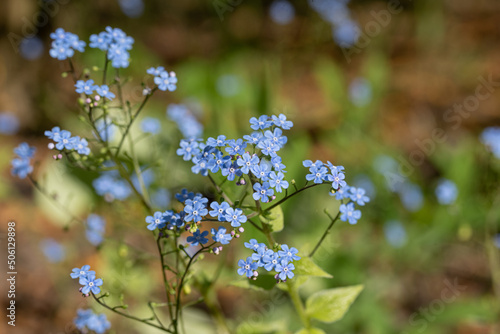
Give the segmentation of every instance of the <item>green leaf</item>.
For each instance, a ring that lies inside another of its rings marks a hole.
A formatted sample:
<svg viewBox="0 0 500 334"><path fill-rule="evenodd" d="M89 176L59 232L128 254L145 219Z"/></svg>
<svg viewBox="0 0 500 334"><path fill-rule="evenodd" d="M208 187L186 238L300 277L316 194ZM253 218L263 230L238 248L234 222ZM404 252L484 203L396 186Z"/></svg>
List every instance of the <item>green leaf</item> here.
<svg viewBox="0 0 500 334"><path fill-rule="evenodd" d="M284 217L282 209L280 205L279 205L274 208L270 210L268 214L260 219L265 223L270 225L272 229L273 232L278 232L284 229Z"/></svg>
<svg viewBox="0 0 500 334"><path fill-rule="evenodd" d="M295 270L293 271L295 275L304 276L312 276L329 278L333 278L333 276L326 272L321 268L313 262L311 258L304 255L300 260L294 262Z"/></svg>
<svg viewBox="0 0 500 334"><path fill-rule="evenodd" d="M323 322L330 323L341 319L345 314L351 305L362 290L364 285L356 285L352 286L330 289L317 292L308 298L306 302L306 313L312 318L314 318Z"/></svg>
<svg viewBox="0 0 500 334"><path fill-rule="evenodd" d="M322 329L316 328L312 328L308 329L304 328L295 333L296 334L326 334Z"/></svg>

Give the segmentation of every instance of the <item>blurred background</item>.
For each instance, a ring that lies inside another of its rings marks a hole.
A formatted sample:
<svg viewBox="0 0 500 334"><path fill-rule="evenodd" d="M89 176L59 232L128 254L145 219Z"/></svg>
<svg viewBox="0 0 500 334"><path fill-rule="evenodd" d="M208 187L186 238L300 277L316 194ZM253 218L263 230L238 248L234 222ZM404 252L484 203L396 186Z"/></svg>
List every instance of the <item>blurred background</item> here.
<svg viewBox="0 0 500 334"><path fill-rule="evenodd" d="M366 188L371 200L357 225L338 222L314 258L334 279L311 278L301 290L304 298L321 289L364 283L365 289L344 318L334 324L317 324L328 333L458 333L463 334L500 333L500 239L497 234L500 223L500 148L500 136L485 136L483 130L500 124L500 2L493 0L395 1L365 0L254 1L236 0L184 1L134 0L85 1L53 0L5 0L0 3L0 207L2 255L5 250L7 222L14 219L17 233L17 323L1 333L78 333L71 324L78 308L92 307L103 313L92 301L82 298L69 274L72 268L88 263L104 278L106 290L123 297L132 313L148 315L144 300L158 300L162 289L155 259L155 247L145 227L143 210L131 194L98 193L95 183L102 175L84 172L53 159L43 132L57 126L88 137L78 118L77 96L71 79L61 76L69 64L49 57L50 33L60 26L85 40L109 26L120 28L134 39L130 67L120 72L130 80L123 93L133 104L140 102L147 67L162 66L177 73L178 89L172 93L155 95L141 117L156 117L162 125L159 134L141 137L140 160L156 162L147 179L157 208L168 209L173 195L183 187L204 193L208 185L203 177L190 173L191 164L174 155L179 141L186 134L182 124L190 121L204 138L223 134L236 139L249 132L248 118L262 114L286 114L294 123L282 155L290 179L303 180L307 170L301 162L306 159L329 161L346 167L348 184ZM301 327L291 305L279 292L251 291L229 286L237 277L235 263L248 255L241 243L259 235L248 227L240 242L225 250L226 264L216 288L218 300L231 326L241 333L292 333ZM276 237L279 242L310 247L330 222L323 209L335 214L339 204L317 187L283 205L286 229ZM55 201L35 190L27 179L21 180L10 175L14 147L24 141L37 148L34 174ZM216 333L204 304L185 312L191 333ZM102 53L88 49L73 56L78 72L86 68L92 77L93 66L102 66ZM114 333L156 333L107 312ZM75 222L74 216L85 221L90 214L99 214L106 223L93 230ZM212 273L215 261L208 256L198 271ZM2 308L7 306L6 285L2 279ZM142 130L138 121L132 130L139 138Z"/></svg>

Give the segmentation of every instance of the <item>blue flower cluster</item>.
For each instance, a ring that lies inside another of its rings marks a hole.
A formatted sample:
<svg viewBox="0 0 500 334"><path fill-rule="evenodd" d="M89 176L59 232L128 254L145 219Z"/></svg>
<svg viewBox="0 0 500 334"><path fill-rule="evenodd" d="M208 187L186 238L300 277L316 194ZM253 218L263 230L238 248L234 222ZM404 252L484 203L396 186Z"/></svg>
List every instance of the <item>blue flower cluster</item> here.
<svg viewBox="0 0 500 334"><path fill-rule="evenodd" d="M18 146L14 149L14 153L18 156L11 161L12 168L11 173L12 175L24 179L29 174L33 172L33 167L31 164L31 160L33 157L36 150L35 147L30 147L28 143L24 142Z"/></svg>
<svg viewBox="0 0 500 334"><path fill-rule="evenodd" d="M481 135L481 140L491 151L496 158L500 159L500 127L489 127L484 130L483 131Z"/></svg>
<svg viewBox="0 0 500 334"><path fill-rule="evenodd" d="M244 243L245 247L254 251L252 255L245 260L241 259L238 263L239 268L238 272L239 275L245 275L246 277L255 279L258 275L257 269L262 267L267 271L275 271L276 273L275 277L279 283L279 281L285 281L294 277L293 271L295 268L293 261L300 260L297 249L293 247L289 248L288 245L284 244L280 246L280 250L276 251L267 248L267 247L264 243L260 243L255 239L251 239L248 243Z"/></svg>
<svg viewBox="0 0 500 334"><path fill-rule="evenodd" d="M177 87L177 78L175 72L171 71L169 72L164 69L165 68L161 66L156 68L152 67L147 70L147 73L154 76L154 82L157 86L159 90L164 91L175 91Z"/></svg>
<svg viewBox="0 0 500 334"><path fill-rule="evenodd" d="M77 317L73 321L77 329L81 331L82 333L86 333L90 330L98 334L102 334L106 332L111 326L111 325L107 318L105 314L96 314L90 309L77 309Z"/></svg>
<svg viewBox="0 0 500 334"><path fill-rule="evenodd" d="M74 90L78 93L88 95L92 95L96 92L95 100L96 102L100 100L100 98L106 98L110 100L115 99L115 94L110 91L109 86L105 85L98 85L94 84L94 80L90 79L85 81L83 80L78 80L75 85L76 89Z"/></svg>
<svg viewBox="0 0 500 334"><path fill-rule="evenodd" d="M245 230L240 226L247 221L247 217L243 213L242 209L233 208L226 202L219 203L215 201L210 204L210 212L207 205L209 200L199 193L189 192L185 189L175 195L176 199L184 205L184 209L179 212L168 210L164 212L157 211L151 216L146 216L145 221L148 229L152 231L157 230L174 230L182 232L181 228L192 233L185 239L191 246L206 245L209 241L209 231L201 231L199 226L202 221L213 221L226 222L231 225L232 231L228 233L228 228L220 225L218 229L212 228L210 232L214 243L219 243L223 245L229 244L233 237L239 237L238 232L242 233ZM218 254L222 249L221 245L213 248L213 253ZM214 218L206 218L207 215ZM185 225L187 222L192 224Z"/></svg>
<svg viewBox="0 0 500 334"><path fill-rule="evenodd" d="M346 199L350 202L341 204L339 209L341 214L340 219L343 221L347 221L351 224L356 224L361 217L361 211L355 209L355 203L358 205L363 206L370 200L363 188L348 186L345 180L344 166L335 166L328 160L326 164L319 160L313 162L310 160L303 161L303 166L309 168L309 174L306 175L307 182L312 181L316 184L331 183L331 190L330 195L341 201Z"/></svg>
<svg viewBox="0 0 500 334"><path fill-rule="evenodd" d="M210 172L216 174L219 170L229 181L234 181L236 177L240 177L244 174L249 174L254 179L253 186L254 192L253 199L267 202L274 197L274 191L281 192L289 186L288 182L284 180L285 166L277 153L287 143L287 137L283 135L283 130L288 130L293 126L292 122L287 120L285 115L281 114L277 116L271 116L263 115L258 118L252 117L250 120L251 128L255 131L251 134L243 136L243 139L226 139L225 135L220 135L216 138L209 137L205 144L195 139L181 140L177 154L186 161L190 160L195 164L191 169L193 173L205 176Z"/></svg>
<svg viewBox="0 0 500 334"><path fill-rule="evenodd" d="M119 200L124 200L131 195L132 191L129 185L126 181L122 179L118 171L116 169L111 171L107 171L101 174L101 176L96 179L92 182L94 188L97 194L104 197L107 202L111 202L116 199Z"/></svg>
<svg viewBox="0 0 500 334"><path fill-rule="evenodd" d="M96 274L95 271L91 271L89 265L85 265L80 268L76 268L72 269L72 273L70 274L71 278L75 279L79 278L79 284L83 286L80 290L82 294L87 295L91 292L94 294L99 294L101 290L100 290L99 286L102 286L103 282L102 278L96 278Z"/></svg>
<svg viewBox="0 0 500 334"><path fill-rule="evenodd" d="M188 139L197 138L201 137L203 134L203 127L198 121L196 117L190 111L185 105L177 104L170 104L167 108L167 116L176 123L184 137Z"/></svg>
<svg viewBox="0 0 500 334"><path fill-rule="evenodd" d="M310 6L326 21L332 25L333 38L337 44L343 47L351 47L357 42L359 35L360 29L357 22L352 19L350 11L347 5L350 0L308 0Z"/></svg>
<svg viewBox="0 0 500 334"><path fill-rule="evenodd" d="M107 57L111 62L113 68L125 68L129 66L129 60L130 56L128 51L130 51L134 42L133 38L126 35L120 28L114 28L107 26L104 31L98 34L94 34L90 36L90 41L89 46L92 48L97 48L103 51L106 51Z"/></svg>
<svg viewBox="0 0 500 334"><path fill-rule="evenodd" d="M78 136L72 136L70 132L66 130L62 130L58 127L54 127L49 131L45 131L44 135L55 142L53 143L49 143L48 147L51 149L55 148L60 151L66 150L69 151L75 150L78 154L83 155L89 155L90 151L87 140Z"/></svg>
<svg viewBox="0 0 500 334"><path fill-rule="evenodd" d="M50 34L50 36L53 40L52 47L49 52L51 57L60 60L64 60L70 58L74 55L74 49L80 52L84 52L85 42L81 41L78 36L72 33L68 32L61 28L57 28L55 32Z"/></svg>
<svg viewBox="0 0 500 334"><path fill-rule="evenodd" d="M100 216L95 214L92 214L87 217L86 224L87 222L86 236L89 242L94 245L97 246L102 243L105 230L106 221Z"/></svg>

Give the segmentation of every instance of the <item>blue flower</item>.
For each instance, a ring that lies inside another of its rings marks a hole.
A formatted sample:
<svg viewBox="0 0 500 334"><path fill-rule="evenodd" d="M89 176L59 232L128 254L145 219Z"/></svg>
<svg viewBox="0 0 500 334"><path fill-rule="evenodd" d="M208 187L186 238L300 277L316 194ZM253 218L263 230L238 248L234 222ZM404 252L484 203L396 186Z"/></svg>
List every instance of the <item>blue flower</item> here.
<svg viewBox="0 0 500 334"><path fill-rule="evenodd" d="M112 40L108 33L104 32L102 32L97 35L95 34L91 35L89 39L90 41L89 46L92 48L97 48L103 51L105 51L109 48L109 44L110 44Z"/></svg>
<svg viewBox="0 0 500 334"><path fill-rule="evenodd" d="M191 171L196 174L200 174L204 176L207 176L208 174L208 160L206 159L200 159L196 157L193 159L194 166L192 166Z"/></svg>
<svg viewBox="0 0 500 334"><path fill-rule="evenodd" d="M253 145L257 145L263 137L263 134L260 132L254 132L250 135L247 135L243 136L243 139L245 139L247 143Z"/></svg>
<svg viewBox="0 0 500 334"><path fill-rule="evenodd" d="M346 198L350 198L351 195L349 190L350 188L351 187L346 184L345 186L340 188L334 192L332 193L333 192L328 193L332 196L335 196L336 200L341 200Z"/></svg>
<svg viewBox="0 0 500 334"><path fill-rule="evenodd" d="M273 168L276 172L281 172L286 173L286 171L284 169L287 167L282 163L282 159L280 156L276 156L271 159L271 164Z"/></svg>
<svg viewBox="0 0 500 334"><path fill-rule="evenodd" d="M154 78L154 82L159 87L157 88L163 91L175 91L176 89L177 78L175 72L168 72L164 71L158 76Z"/></svg>
<svg viewBox="0 0 500 334"><path fill-rule="evenodd" d="M324 165L322 161L318 160L315 160L317 161L313 163L311 160L304 160L303 162L303 166L307 168L316 167L314 168L319 168L323 166Z"/></svg>
<svg viewBox="0 0 500 334"><path fill-rule="evenodd" d="M88 148L88 143L86 139L85 138L81 139L78 137L74 137L74 149L77 150L78 154L85 155L89 155L90 153L91 152L89 146Z"/></svg>
<svg viewBox="0 0 500 334"><path fill-rule="evenodd" d="M454 182L450 180L444 179L439 182L439 183L435 190L435 193L437 197L439 203L443 205L448 205L454 203L456 199L458 194L458 190Z"/></svg>
<svg viewBox="0 0 500 334"><path fill-rule="evenodd" d="M144 133L157 134L161 131L161 126L159 120L155 118L150 117L146 117L140 122L141 129Z"/></svg>
<svg viewBox="0 0 500 334"><path fill-rule="evenodd" d="M359 205L364 206L365 204L366 203L370 201L369 197L365 195L365 190L361 188L351 187L350 190L351 194L350 196L352 201L357 203Z"/></svg>
<svg viewBox="0 0 500 334"><path fill-rule="evenodd" d="M269 130L266 131L264 135L268 139L276 145L280 147L282 147L286 144L287 140L287 138L286 136L282 136L282 130L279 128L277 128L272 132Z"/></svg>
<svg viewBox="0 0 500 334"><path fill-rule="evenodd" d="M103 283L103 279L99 278L97 280L95 274L89 274L85 277L81 278L80 279L79 283L85 286L81 289L83 294L88 294L91 290L93 294L99 294L101 290L100 291L99 285L100 287Z"/></svg>
<svg viewBox="0 0 500 334"><path fill-rule="evenodd" d="M241 171L245 174L248 174L251 168L259 163L259 158L255 155L250 156L250 154L248 153L244 153L243 156L239 157L236 162L241 167Z"/></svg>
<svg viewBox="0 0 500 334"><path fill-rule="evenodd" d="M277 152L280 148L281 147L273 142L274 141L269 140L265 139L267 140L261 140L257 145L258 148L262 150L260 151L265 155L267 155L273 157L276 155L276 150Z"/></svg>
<svg viewBox="0 0 500 334"><path fill-rule="evenodd" d="M225 228L221 226L218 230L216 230L213 228L211 229L212 239L216 242L218 242L224 245L225 244L229 244L229 243L232 239L232 238L231 234L227 234L226 232L226 228Z"/></svg>
<svg viewBox="0 0 500 334"><path fill-rule="evenodd" d="M65 258L65 249L63 245L52 239L45 239L40 242L40 246L43 253L48 260L48 261L53 263L57 263L61 261Z"/></svg>
<svg viewBox="0 0 500 334"><path fill-rule="evenodd" d="M191 243L191 245L196 246L199 244L206 244L208 241L209 240L205 237L207 236L209 232L208 231L204 231L201 233L200 234L200 230L198 230L194 232L192 236L188 236L187 238L187 242Z"/></svg>
<svg viewBox="0 0 500 334"><path fill-rule="evenodd" d="M193 199L195 196L194 192L189 192L186 188L182 189L180 193L175 194L175 198L180 202L183 203L187 200L189 199Z"/></svg>
<svg viewBox="0 0 500 334"><path fill-rule="evenodd" d="M259 200L265 203L269 201L268 197L273 195L274 194L274 190L269 188L270 186L269 182L265 182L261 185L260 183L255 183L252 188L256 191L252 194L255 201Z"/></svg>
<svg viewBox="0 0 500 334"><path fill-rule="evenodd" d="M279 255L281 260L286 260L286 262L291 262L296 260L300 260L302 258L297 255L298 251L295 247L289 248L287 244L283 244L280 251L278 251L278 255Z"/></svg>
<svg viewBox="0 0 500 334"><path fill-rule="evenodd" d="M181 132L185 138L198 138L202 136L203 132L203 126L199 122L193 113L184 105L170 104L167 108L167 114L169 118L176 122Z"/></svg>
<svg viewBox="0 0 500 334"><path fill-rule="evenodd" d="M295 15L295 10L292 4L285 0L276 0L270 5L269 12L270 16L274 22L281 25L285 25L291 22Z"/></svg>
<svg viewBox="0 0 500 334"><path fill-rule="evenodd" d="M294 277L294 273L291 271L295 269L293 263L289 263L288 264L286 260L281 260L281 262L277 264L276 263L275 269L278 274L279 278L284 281L288 278L290 278L290 279Z"/></svg>
<svg viewBox="0 0 500 334"><path fill-rule="evenodd" d="M14 115L10 113L6 112L0 112L0 134L11 135L15 134L18 132L19 128L19 119Z"/></svg>
<svg viewBox="0 0 500 334"><path fill-rule="evenodd" d="M106 222L100 215L92 214L87 217L86 223L87 221L87 225L86 236L88 241L92 244L96 246L102 243L103 239L103 235L105 231L105 226Z"/></svg>
<svg viewBox="0 0 500 334"><path fill-rule="evenodd" d="M210 160L207 166L210 170L212 173L216 173L219 169L221 169L225 167L229 167L231 158L229 157L231 156L223 156L223 153L220 151L216 151L215 156L214 158Z"/></svg>
<svg viewBox="0 0 500 334"><path fill-rule="evenodd" d="M74 55L74 49L80 52L84 52L85 42L79 40L78 36L74 34L69 32L65 32L63 28L58 28L55 32L50 34L50 36L53 40L52 47L49 51L50 56L59 60L64 60L70 58Z"/></svg>
<svg viewBox="0 0 500 334"><path fill-rule="evenodd" d="M265 247L259 247L256 251L256 253L252 254L252 260L256 261L258 266L258 267L262 267L265 265L264 260L263 260L265 256L271 256L273 253L273 251L268 249Z"/></svg>
<svg viewBox="0 0 500 334"><path fill-rule="evenodd" d="M73 321L77 329L78 329L82 332L87 332L87 330L91 330L98 334L102 334L106 332L111 326L110 322L107 319L105 314L97 314L93 313L91 309L77 309L77 317Z"/></svg>
<svg viewBox="0 0 500 334"><path fill-rule="evenodd" d="M278 172L277 175L274 171L269 174L269 182L271 187L275 188L277 192L281 193L283 189L287 189L289 186L288 182L284 179L284 175L282 172Z"/></svg>
<svg viewBox="0 0 500 334"><path fill-rule="evenodd" d="M262 130L272 126L272 123L267 115L263 115L258 118L258 119L254 117L251 118L250 121L251 126L250 126L253 130L257 130L261 129Z"/></svg>
<svg viewBox="0 0 500 334"><path fill-rule="evenodd" d="M102 85L100 86L96 86L95 88L98 95L104 98L111 100L114 98L115 98L115 94L111 92L110 91L109 87L106 85Z"/></svg>
<svg viewBox="0 0 500 334"><path fill-rule="evenodd" d="M90 265L85 265L80 268L74 268L72 269L72 273L69 275L74 279L79 278L79 283L81 284L85 284L83 283L82 283L82 279L87 277L89 275L94 275L95 277L95 271L90 271Z"/></svg>
<svg viewBox="0 0 500 334"><path fill-rule="evenodd" d="M226 146L227 141L225 135L219 135L216 139L211 137L208 138L206 143L208 146L215 147L222 147Z"/></svg>
<svg viewBox="0 0 500 334"><path fill-rule="evenodd" d="M356 224L358 219L360 219L361 215L361 213L359 210L355 210L355 208L354 203L348 203L347 205L345 204L341 204L339 209L341 213L340 219L343 221L347 221L351 224Z"/></svg>
<svg viewBox="0 0 500 334"><path fill-rule="evenodd" d="M270 251L272 252L266 254L262 259L263 263L264 263L264 267L267 271L271 271L275 269L276 266L279 262L279 258L280 260L279 254L276 252L274 252Z"/></svg>
<svg viewBox="0 0 500 334"><path fill-rule="evenodd" d="M421 189L418 185L409 182L405 182L404 184L400 186L397 190L403 205L406 209L412 212L418 211L422 207L424 199Z"/></svg>
<svg viewBox="0 0 500 334"><path fill-rule="evenodd" d="M310 174L306 175L306 180L309 181L313 181L314 179L314 183L319 183L317 184L323 183L323 181L326 177L328 171L326 167L322 166L320 167L313 167L309 168Z"/></svg>
<svg viewBox="0 0 500 334"><path fill-rule="evenodd" d="M249 278L253 276L253 272L258 268L258 264L254 262L253 262L251 257L248 257L246 261L241 259L240 261L239 259L238 266L240 266L240 267L237 271L239 275L245 275Z"/></svg>
<svg viewBox="0 0 500 334"><path fill-rule="evenodd" d="M226 221L225 216L226 214L226 210L230 208L229 204L225 201L220 204L214 201L209 206L213 209L208 213L213 217L217 217L219 221Z"/></svg>
<svg viewBox="0 0 500 334"><path fill-rule="evenodd" d="M263 180L261 181L266 181L270 178L268 176L270 172L270 168L269 167L266 163L261 163L263 164L253 166L251 169L252 172L257 178Z"/></svg>
<svg viewBox="0 0 500 334"><path fill-rule="evenodd" d="M195 156L200 153L199 145L196 141L192 140L181 140L180 143L180 148L176 150L177 155L182 156L183 156L183 160L187 161L191 160L192 157Z"/></svg>
<svg viewBox="0 0 500 334"><path fill-rule="evenodd" d="M154 216L147 216L145 220L147 224L149 224L146 228L152 231L158 228L159 229L165 227L166 222L165 218L162 213L163 212L158 211L154 213Z"/></svg>
<svg viewBox="0 0 500 334"><path fill-rule="evenodd" d="M245 223L247 220L247 218L243 213L241 209L237 209L229 208L226 211L225 217L226 221L230 222L232 227L237 227L241 226L241 223Z"/></svg>
<svg viewBox="0 0 500 334"><path fill-rule="evenodd" d="M156 68L154 67L149 68L146 72L154 76L158 76L165 71L164 67L160 66Z"/></svg>
<svg viewBox="0 0 500 334"><path fill-rule="evenodd" d="M100 86L98 86L94 84L94 80L91 79L86 81L82 80L78 80L74 86L76 87L76 90L74 90L78 93L84 93L88 95L90 95Z"/></svg>
<svg viewBox="0 0 500 334"><path fill-rule="evenodd" d="M229 147L226 147L225 149L228 154L233 155L241 155L245 153L245 149L247 145L242 139L236 139L238 140L234 140L228 141Z"/></svg>
<svg viewBox="0 0 500 334"><path fill-rule="evenodd" d="M21 179L25 179L28 174L32 173L33 169L33 168L30 164L30 160L28 159L13 159L11 162L12 167L11 171L11 175L19 177Z"/></svg>
<svg viewBox="0 0 500 334"><path fill-rule="evenodd" d="M45 131L44 134L46 136L50 139L53 139L55 135L59 135L61 130L60 127L53 127L51 131Z"/></svg>
<svg viewBox="0 0 500 334"><path fill-rule="evenodd" d="M246 241L244 244L245 247L254 251L256 251L261 247L265 248L267 246L263 243L257 243L259 242L255 239L250 239L248 243Z"/></svg>
<svg viewBox="0 0 500 334"><path fill-rule="evenodd" d="M332 184L332 188L337 190L338 189L343 187L346 186L346 182L344 181L345 177L345 175L343 172L337 171L339 172L332 172L332 180L333 180Z"/></svg>
<svg viewBox="0 0 500 334"><path fill-rule="evenodd" d="M129 60L130 56L128 52L121 46L116 44L111 44L108 50L107 56L112 62L112 67L117 68L125 68L129 66Z"/></svg>
<svg viewBox="0 0 500 334"><path fill-rule="evenodd" d="M236 176L240 176L243 174L242 171L238 166L235 160L233 163L224 168L223 168L221 172L223 176L226 176L229 181L234 181L234 180Z"/></svg>
<svg viewBox="0 0 500 334"><path fill-rule="evenodd" d="M207 215L208 211L202 203L197 203L190 205L186 200L186 205L184 209L187 215L184 219L186 223L192 221L196 223L202 220L202 217Z"/></svg>
<svg viewBox="0 0 500 334"><path fill-rule="evenodd" d="M24 142L20 144L14 149L14 153L18 155L20 159L29 159L33 158L36 148L34 147L30 147L28 143Z"/></svg>
<svg viewBox="0 0 500 334"><path fill-rule="evenodd" d="M273 115L272 118L273 121L276 126L280 127L285 130L289 130L292 126L293 128L293 124L292 122L287 120L286 116L283 114L281 114L278 116Z"/></svg>
<svg viewBox="0 0 500 334"><path fill-rule="evenodd" d="M76 137L71 137L71 132L70 132L66 130L62 130L59 134L54 135L53 141L57 143L55 146L58 150L62 150L65 149L70 150L74 149L74 148L76 141Z"/></svg>

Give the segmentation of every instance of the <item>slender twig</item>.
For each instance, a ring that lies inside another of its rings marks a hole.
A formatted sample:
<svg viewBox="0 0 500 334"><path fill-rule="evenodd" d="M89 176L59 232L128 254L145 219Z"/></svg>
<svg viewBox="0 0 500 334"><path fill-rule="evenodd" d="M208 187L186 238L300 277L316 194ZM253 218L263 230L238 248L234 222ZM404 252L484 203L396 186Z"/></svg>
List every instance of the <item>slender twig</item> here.
<svg viewBox="0 0 500 334"><path fill-rule="evenodd" d="M162 251L160 243L161 238L160 235L157 238L157 245L158 251L160 255L161 265L161 269L164 286L166 296L169 315L172 320L173 318L173 311L171 306L170 293L169 289L170 287L167 280L165 270L165 265L164 258L162 254Z"/></svg>
<svg viewBox="0 0 500 334"><path fill-rule="evenodd" d="M109 306L98 298L91 291L91 294L93 297L100 305L113 312L123 316L129 319L137 321L148 325L166 332L173 333L172 331L166 328L161 325L157 325L153 323L152 323L147 319L142 319L117 310L117 308L122 308L121 306L111 307Z"/></svg>
<svg viewBox="0 0 500 334"><path fill-rule="evenodd" d="M314 254L319 248L321 244L329 233L335 222L339 219L341 212L339 211L335 217L332 217L325 209L325 214L331 219L331 223L328 226L320 239L312 251L310 252L309 257L312 257Z"/></svg>

